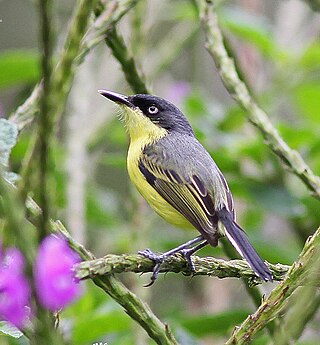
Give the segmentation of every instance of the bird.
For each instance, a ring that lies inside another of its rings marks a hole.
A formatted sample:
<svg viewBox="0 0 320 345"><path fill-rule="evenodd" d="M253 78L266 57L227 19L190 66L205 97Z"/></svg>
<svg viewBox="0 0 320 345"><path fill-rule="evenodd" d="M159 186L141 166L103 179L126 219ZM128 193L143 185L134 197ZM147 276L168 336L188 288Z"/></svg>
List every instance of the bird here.
<svg viewBox="0 0 320 345"><path fill-rule="evenodd" d="M180 109L170 102L162 98L148 94L125 95L115 92L102 89L98 91L101 95L114 102L121 108L121 119L124 123L130 139L127 158L127 168L130 179L144 199L148 202L152 209L169 223L182 228L199 230L200 235L193 239L177 247L162 254L156 254L148 248L138 253L154 261L155 265L149 286L153 284L157 278L163 261L170 256L179 253L183 254L192 270L195 270L190 256L206 245L217 246L219 238L225 236L236 250L248 263L258 277L265 281L273 282L272 272L261 258L249 241L248 236L236 221L233 198L225 178L215 162L208 152L197 139L189 122Z"/></svg>

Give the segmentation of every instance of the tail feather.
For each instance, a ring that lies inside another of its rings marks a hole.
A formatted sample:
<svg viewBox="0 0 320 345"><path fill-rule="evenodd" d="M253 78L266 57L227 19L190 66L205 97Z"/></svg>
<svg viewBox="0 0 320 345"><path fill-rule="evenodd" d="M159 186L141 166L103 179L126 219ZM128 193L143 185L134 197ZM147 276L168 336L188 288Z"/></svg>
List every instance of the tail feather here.
<svg viewBox="0 0 320 345"><path fill-rule="evenodd" d="M225 208L218 212L219 219L225 227L226 232L226 236L233 246L242 257L248 262L251 267L260 278L266 281L273 281L272 273L253 247L250 242L246 234L242 228L233 220L233 215Z"/></svg>

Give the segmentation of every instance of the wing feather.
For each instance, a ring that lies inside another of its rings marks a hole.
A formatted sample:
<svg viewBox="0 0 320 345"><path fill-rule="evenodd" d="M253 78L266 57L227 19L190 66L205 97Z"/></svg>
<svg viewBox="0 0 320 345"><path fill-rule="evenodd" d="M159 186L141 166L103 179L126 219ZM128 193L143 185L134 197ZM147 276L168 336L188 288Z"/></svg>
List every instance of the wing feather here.
<svg viewBox="0 0 320 345"><path fill-rule="evenodd" d="M142 155L139 164L139 169L149 183L165 200L188 220L212 245L216 245L217 239L217 217L215 211L214 203L213 199L198 176L193 175L189 178L182 176L174 170L161 167L158 162L151 159L146 155Z"/></svg>

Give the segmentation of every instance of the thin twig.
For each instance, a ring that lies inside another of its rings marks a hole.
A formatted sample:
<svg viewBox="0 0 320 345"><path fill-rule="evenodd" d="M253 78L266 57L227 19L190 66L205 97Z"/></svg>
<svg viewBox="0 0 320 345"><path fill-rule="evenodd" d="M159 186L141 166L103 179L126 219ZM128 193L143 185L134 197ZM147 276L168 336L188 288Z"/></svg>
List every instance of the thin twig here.
<svg viewBox="0 0 320 345"><path fill-rule="evenodd" d="M41 238L44 238L48 232L49 216L49 187L48 189L49 180L50 140L52 136L52 122L51 118L52 108L51 96L52 66L52 55L53 45L51 23L51 11L52 3L48 0L43 0L39 2L40 16L40 30L42 53L41 63L43 80L43 91L40 100L40 109L38 125L39 129L38 134L39 147L36 148L39 150L39 201L42 211L40 228L40 234Z"/></svg>
<svg viewBox="0 0 320 345"><path fill-rule="evenodd" d="M117 31L114 25L108 32L106 36L105 41L111 50L115 58L119 61L126 79L128 83L132 89L135 93L141 93L145 94L149 93L149 91L144 80L143 76L138 72L137 68L136 63L133 57L129 52L126 46L123 38Z"/></svg>
<svg viewBox="0 0 320 345"><path fill-rule="evenodd" d="M277 286L271 293L269 297L264 300L261 305L254 314L248 316L241 326L235 328L233 334L225 344L228 345L240 345L249 343L258 332L265 327L267 323L274 319L282 309L286 303L287 299L295 290L298 286L307 284L313 281L308 277L318 276L313 269L319 260L320 238L320 228L318 228L314 235L308 239L299 257L298 261L292 265L284 281Z"/></svg>
<svg viewBox="0 0 320 345"><path fill-rule="evenodd" d="M61 52L56 66L50 82L50 93L48 93L46 82L42 80L40 86L36 86L35 91L31 94L33 102L26 101L34 112L27 111L30 109L24 109L29 116L28 120L24 114L22 119L24 127L34 119L36 113L38 112L39 100L49 99L47 96L50 96L50 102L52 105L50 115L47 120L47 126L43 125L44 131L52 132L59 120L65 105L68 93L69 93L74 75L75 65L74 61L80 50L82 40L87 29L92 9L97 0L78 0L77 5L74 11L62 52ZM23 162L21 172L21 179L19 189L23 199L25 198L29 189L30 175L33 169L33 163L37 154L41 139L40 135L32 144L28 153ZM11 114L10 119L16 122L20 131L22 127L19 123L20 117L15 114ZM46 208L44 208L44 220L46 217ZM42 109L40 118L43 118ZM46 95L42 96L44 92Z"/></svg>
<svg viewBox="0 0 320 345"><path fill-rule="evenodd" d="M213 59L219 72L221 78L226 88L230 94L246 112L248 120L260 131L269 147L284 163L308 188L317 198L320 198L320 178L313 173L311 169L304 161L300 154L296 151L291 149L283 139L273 125L264 111L259 107L250 94L247 87L240 78L236 70L234 62L229 56L225 47L222 34L218 24L218 19L211 1L197 0L200 10L200 16L206 37L206 48Z"/></svg>

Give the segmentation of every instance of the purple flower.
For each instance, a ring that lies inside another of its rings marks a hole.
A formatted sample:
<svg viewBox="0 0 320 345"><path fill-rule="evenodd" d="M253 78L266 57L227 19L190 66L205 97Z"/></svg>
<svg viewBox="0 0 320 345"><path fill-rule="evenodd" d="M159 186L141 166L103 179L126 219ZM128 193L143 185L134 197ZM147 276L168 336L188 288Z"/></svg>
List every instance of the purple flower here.
<svg viewBox="0 0 320 345"><path fill-rule="evenodd" d="M73 251L69 247L66 240L56 236L50 235L44 239L40 245L36 260L34 276L37 294L42 305L46 308L52 311L57 311L73 301L81 294L81 288L74 276L73 267L80 259L78 255Z"/></svg>
<svg viewBox="0 0 320 345"><path fill-rule="evenodd" d="M23 272L24 266L24 259L20 251L14 248L8 248L4 254L4 256L1 255L0 269L0 318L8 321L18 327L22 328L25 324L29 315L30 308L28 307L30 300L30 295L31 291L27 280ZM2 247L1 249L1 253L2 255Z"/></svg>
<svg viewBox="0 0 320 345"><path fill-rule="evenodd" d="M184 100L190 93L191 89L191 87L189 83L185 81L179 81L169 86L167 93L166 98L175 104L176 104L180 105Z"/></svg>

